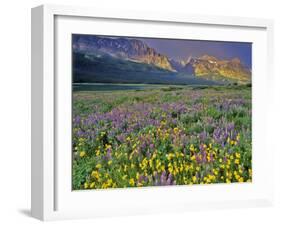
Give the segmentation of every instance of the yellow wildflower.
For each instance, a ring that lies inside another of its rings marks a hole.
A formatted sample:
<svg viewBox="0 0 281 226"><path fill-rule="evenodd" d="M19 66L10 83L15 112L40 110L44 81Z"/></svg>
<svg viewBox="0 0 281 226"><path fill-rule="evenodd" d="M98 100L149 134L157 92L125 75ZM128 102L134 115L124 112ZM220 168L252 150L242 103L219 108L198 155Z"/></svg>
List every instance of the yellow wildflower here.
<svg viewBox="0 0 281 226"><path fill-rule="evenodd" d="M112 146L109 144L105 144L105 149L110 149Z"/></svg>
<svg viewBox="0 0 281 226"><path fill-rule="evenodd" d="M113 181L112 179L108 179L107 182L107 186L111 187L110 186L112 185Z"/></svg>
<svg viewBox="0 0 281 226"><path fill-rule="evenodd" d="M240 153L235 153L236 158L240 158L241 157Z"/></svg>
<svg viewBox="0 0 281 226"><path fill-rule="evenodd" d="M102 168L101 167L101 164L97 164L96 167L98 169Z"/></svg>
<svg viewBox="0 0 281 226"><path fill-rule="evenodd" d="M195 176L194 177L193 175L192 180L194 184L197 180L197 177Z"/></svg>
<svg viewBox="0 0 281 226"><path fill-rule="evenodd" d="M174 156L174 154L172 153L170 153L166 155L167 159L170 161Z"/></svg>
<svg viewBox="0 0 281 226"><path fill-rule="evenodd" d="M102 189L104 189L108 188L108 187L107 183L103 183L102 185Z"/></svg>
<svg viewBox="0 0 281 226"><path fill-rule="evenodd" d="M243 177L240 177L238 181L240 182L244 182L244 181Z"/></svg>
<svg viewBox="0 0 281 226"><path fill-rule="evenodd" d="M86 152L85 151L81 151L79 155L81 158L85 156L86 154Z"/></svg>
<svg viewBox="0 0 281 226"><path fill-rule="evenodd" d="M252 169L248 169L249 175L252 176Z"/></svg>
<svg viewBox="0 0 281 226"><path fill-rule="evenodd" d="M134 186L135 183L134 178L132 178L129 180L129 184L132 186Z"/></svg>
<svg viewBox="0 0 281 226"><path fill-rule="evenodd" d="M209 174L208 176L209 180L215 180L216 177L213 175Z"/></svg>
<svg viewBox="0 0 281 226"><path fill-rule="evenodd" d="M239 141L240 139L240 134L238 133L237 137L236 135L236 140Z"/></svg>
<svg viewBox="0 0 281 226"><path fill-rule="evenodd" d="M213 173L217 176L218 175L218 171L214 169L213 168Z"/></svg>
<svg viewBox="0 0 281 226"><path fill-rule="evenodd" d="M96 170L92 171L91 176L97 179L99 179L99 175L98 171L94 171Z"/></svg>
<svg viewBox="0 0 281 226"><path fill-rule="evenodd" d="M236 174L235 173L235 178L238 182L241 177L239 176L241 175Z"/></svg>
<svg viewBox="0 0 281 226"><path fill-rule="evenodd" d="M230 138L228 136L227 141L227 143L230 143Z"/></svg>
<svg viewBox="0 0 281 226"><path fill-rule="evenodd" d="M149 165L152 169L153 165L153 160L151 158L149 161Z"/></svg>
<svg viewBox="0 0 281 226"><path fill-rule="evenodd" d="M191 144L190 149L190 151L194 151L195 149L193 144Z"/></svg>
<svg viewBox="0 0 281 226"><path fill-rule="evenodd" d="M93 187L94 189L95 183L95 182L92 182L90 185L91 190Z"/></svg>
<svg viewBox="0 0 281 226"><path fill-rule="evenodd" d="M173 173L173 166L171 166L169 167L168 168L169 173Z"/></svg>
<svg viewBox="0 0 281 226"><path fill-rule="evenodd" d="M184 169L183 165L181 163L180 167L180 171L181 173Z"/></svg>
<svg viewBox="0 0 281 226"><path fill-rule="evenodd" d="M79 138L78 141L81 142L85 141L85 138Z"/></svg>

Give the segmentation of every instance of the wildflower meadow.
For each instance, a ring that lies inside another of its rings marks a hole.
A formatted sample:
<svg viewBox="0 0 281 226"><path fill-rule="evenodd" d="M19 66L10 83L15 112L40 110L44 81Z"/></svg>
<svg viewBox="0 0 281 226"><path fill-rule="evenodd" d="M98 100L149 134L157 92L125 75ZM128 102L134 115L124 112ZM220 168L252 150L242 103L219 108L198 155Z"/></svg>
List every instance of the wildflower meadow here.
<svg viewBox="0 0 281 226"><path fill-rule="evenodd" d="M179 185L210 184L218 183L251 182L252 178L251 109L251 87L246 85L231 85L227 86L205 86L200 87L178 86L157 87L141 90L91 91L73 91L73 132L72 141L73 167L72 171L73 175L72 182L74 190L89 189L123 188L132 187Z"/></svg>

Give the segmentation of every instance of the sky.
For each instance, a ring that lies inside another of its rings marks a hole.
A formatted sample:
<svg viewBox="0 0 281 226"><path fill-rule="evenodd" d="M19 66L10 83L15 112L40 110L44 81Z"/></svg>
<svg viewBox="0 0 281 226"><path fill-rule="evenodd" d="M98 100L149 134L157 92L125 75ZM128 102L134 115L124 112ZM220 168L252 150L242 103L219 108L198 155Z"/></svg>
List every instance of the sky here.
<svg viewBox="0 0 281 226"><path fill-rule="evenodd" d="M252 67L252 43L232 42L213 41L191 40L183 40L167 39L145 38L135 38L143 41L151 47L157 50L158 53L164 54L171 58L176 59L186 59L190 56L195 57L199 57L206 54L209 55L214 56L219 59L224 59L228 60L236 57L243 61L241 62L250 68Z"/></svg>

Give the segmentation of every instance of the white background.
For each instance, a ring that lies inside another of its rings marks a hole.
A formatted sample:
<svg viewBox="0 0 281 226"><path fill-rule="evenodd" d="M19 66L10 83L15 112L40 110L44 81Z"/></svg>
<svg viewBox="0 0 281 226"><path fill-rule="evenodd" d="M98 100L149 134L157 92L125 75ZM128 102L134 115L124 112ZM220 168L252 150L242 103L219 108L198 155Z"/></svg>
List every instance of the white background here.
<svg viewBox="0 0 281 226"><path fill-rule="evenodd" d="M32 225L43 224L39 221L29 217L30 199L30 8L43 3L53 3L47 0L43 1L27 0L10 0L1 3L0 20L1 29L0 42L1 48L0 60L1 64L0 111L0 148L1 152L0 165L0 225ZM47 224L54 225L141 225L147 224L166 225L189 225L245 225L281 225L280 217L281 207L280 203L281 179L281 158L279 144L281 133L280 129L281 101L280 77L281 73L280 66L281 57L280 53L281 49L281 18L279 2L271 0L263 1L254 1L236 0L232 1L218 0L191 1L187 0L160 1L142 0L137 1L129 0L113 0L109 1L83 0L78 1L72 0L55 0L55 4L66 4L107 8L143 10L189 13L196 14L241 16L271 18L275 19L275 89L275 109L269 122L274 142L271 146L275 152L275 169L272 175L275 179L276 203L274 207L267 208L203 211L180 213L125 217L101 219L72 221L52 222Z"/></svg>

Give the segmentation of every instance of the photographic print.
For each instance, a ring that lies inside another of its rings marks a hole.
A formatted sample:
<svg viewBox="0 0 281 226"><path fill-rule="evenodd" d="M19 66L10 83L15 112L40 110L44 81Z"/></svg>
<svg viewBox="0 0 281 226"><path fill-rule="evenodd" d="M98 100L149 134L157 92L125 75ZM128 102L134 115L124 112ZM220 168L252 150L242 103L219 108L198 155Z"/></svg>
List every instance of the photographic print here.
<svg viewBox="0 0 281 226"><path fill-rule="evenodd" d="M214 41L111 36L72 34L72 179L73 190L161 186L251 182L252 178L252 82L252 44L244 42Z"/></svg>

